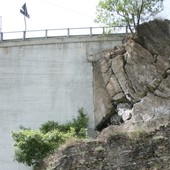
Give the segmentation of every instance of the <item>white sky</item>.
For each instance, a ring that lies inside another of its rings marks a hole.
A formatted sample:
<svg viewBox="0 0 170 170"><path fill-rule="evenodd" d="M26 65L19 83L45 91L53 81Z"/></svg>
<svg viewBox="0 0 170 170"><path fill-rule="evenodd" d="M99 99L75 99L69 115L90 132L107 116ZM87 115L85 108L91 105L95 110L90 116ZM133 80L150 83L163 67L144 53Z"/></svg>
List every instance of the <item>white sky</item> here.
<svg viewBox="0 0 170 170"><path fill-rule="evenodd" d="M64 28L77 27L81 27L100 26L93 22L95 17L95 13L96 5L98 4L99 0L0 0L0 16L2 16L2 30L3 32L12 31L22 31L25 29L24 20L24 16L19 12L22 6L26 1L28 12L30 15L30 19L27 19L27 30L32 30L51 29ZM170 0L165 0L164 7L165 5L165 9L164 11L161 15L162 18L166 18L170 19Z"/></svg>

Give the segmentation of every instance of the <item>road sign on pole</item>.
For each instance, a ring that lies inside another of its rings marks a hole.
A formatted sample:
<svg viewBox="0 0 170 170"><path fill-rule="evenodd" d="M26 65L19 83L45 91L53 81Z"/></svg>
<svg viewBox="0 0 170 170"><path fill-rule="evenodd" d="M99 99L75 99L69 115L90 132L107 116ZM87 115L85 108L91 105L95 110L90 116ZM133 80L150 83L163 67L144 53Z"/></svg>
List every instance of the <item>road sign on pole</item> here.
<svg viewBox="0 0 170 170"><path fill-rule="evenodd" d="M29 18L30 18L30 15L28 13L26 3L22 6L22 9L20 9L20 13L24 15L24 19L25 27L25 32L27 28L26 21L26 17Z"/></svg>

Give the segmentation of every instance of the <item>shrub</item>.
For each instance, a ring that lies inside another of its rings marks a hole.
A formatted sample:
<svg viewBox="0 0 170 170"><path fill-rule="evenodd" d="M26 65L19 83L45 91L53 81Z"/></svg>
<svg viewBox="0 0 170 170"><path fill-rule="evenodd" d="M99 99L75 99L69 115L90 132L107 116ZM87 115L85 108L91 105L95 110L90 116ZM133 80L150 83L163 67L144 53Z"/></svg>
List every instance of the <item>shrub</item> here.
<svg viewBox="0 0 170 170"><path fill-rule="evenodd" d="M17 131L16 132L12 131L12 136L14 140L15 154L15 159L20 163L24 163L28 165L28 166L35 165L36 165L42 161L45 157L56 149L62 144L71 138L83 138L87 137L86 128L87 130L88 123L88 119L86 115L85 113L84 115L83 109L79 109L79 114L77 118L78 119L73 119L73 121L68 123L64 125L61 125L57 122L51 121L45 122L47 123L42 124L39 130L34 130L22 127L21 130Z"/></svg>
<svg viewBox="0 0 170 170"><path fill-rule="evenodd" d="M84 114L83 108L82 108L78 110L79 115L78 115L77 119L73 119L73 121L72 125L75 129L76 135L80 137L86 137L87 133L86 134L86 130L88 126L88 118L86 114Z"/></svg>
<svg viewBox="0 0 170 170"><path fill-rule="evenodd" d="M42 133L46 133L53 130L58 129L60 129L61 124L60 126L59 123L54 121L47 121L49 122L45 122L45 123L41 125L40 130Z"/></svg>
<svg viewBox="0 0 170 170"><path fill-rule="evenodd" d="M51 149L50 145L49 144L46 140L44 135L39 131L31 130L22 130L18 132L12 132L12 136L15 142L14 147L15 145L15 159L20 163L25 163L30 166L31 165L36 164L39 160L43 159L46 155Z"/></svg>
<svg viewBox="0 0 170 170"><path fill-rule="evenodd" d="M77 118L75 120L75 118L71 121L65 124L60 124L57 122L53 121L49 121L41 125L40 130L42 133L46 133L48 132L56 129L62 132L63 132L67 133L70 129L70 127L74 128L75 130L76 136L80 138L82 137L83 138L87 137L87 132L86 132L88 125L88 118L86 114L84 114L84 112L83 108L82 108L78 110L78 114L79 113Z"/></svg>

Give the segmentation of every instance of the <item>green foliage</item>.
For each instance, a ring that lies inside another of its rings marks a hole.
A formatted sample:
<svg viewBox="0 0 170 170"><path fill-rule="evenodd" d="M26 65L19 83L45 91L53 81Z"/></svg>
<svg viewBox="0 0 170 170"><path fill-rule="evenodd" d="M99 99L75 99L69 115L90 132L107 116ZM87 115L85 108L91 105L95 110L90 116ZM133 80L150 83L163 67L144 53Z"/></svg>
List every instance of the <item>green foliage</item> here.
<svg viewBox="0 0 170 170"><path fill-rule="evenodd" d="M157 14L163 10L163 1L165 0L100 0L96 10L97 16L95 20L95 22L103 24L106 26L110 27L115 26L128 26L128 27L132 33L133 32L133 28L136 28L140 23L145 21L145 22L154 18Z"/></svg>
<svg viewBox="0 0 170 170"><path fill-rule="evenodd" d="M86 128L87 130L88 124L88 119L86 113L85 115L83 109L79 109L79 114L77 118L78 119L73 119L73 121L66 123L68 124L61 125L57 122L51 121L45 122L47 123L42 124L39 130L33 130L29 128L25 128L22 126L20 131L16 131L16 132L12 131L12 136L15 142L14 144L15 150L15 159L20 163L24 163L28 165L29 166L33 165L37 165L40 162L50 153L56 149L62 144L68 140L68 139L75 138L83 138L87 137Z"/></svg>
<svg viewBox="0 0 170 170"><path fill-rule="evenodd" d="M77 118L75 120L75 118L71 121L63 125L64 124L60 124L57 122L53 121L49 121L41 125L40 130L42 133L46 133L48 132L56 129L64 133L66 133L70 130L70 126L71 127L75 129L75 133L77 137L81 138L81 137L83 138L87 136L86 130L88 126L88 118L86 114L84 114L84 112L83 108L82 108L78 110L78 114L79 113Z"/></svg>
<svg viewBox="0 0 170 170"><path fill-rule="evenodd" d="M69 126L73 127L75 130L76 135L80 138L84 138L87 137L86 128L87 130L88 124L88 118L86 114L84 114L83 108L82 108L78 110L79 115L78 115L77 119L73 119L73 122L68 123L70 124Z"/></svg>
<svg viewBox="0 0 170 170"><path fill-rule="evenodd" d="M41 125L40 130L42 133L47 133L56 129L59 129L60 131L60 126L61 126L58 122L52 121L47 121L49 122L45 122L45 123Z"/></svg>
<svg viewBox="0 0 170 170"><path fill-rule="evenodd" d="M12 132L12 136L15 142L15 148L17 148L15 151L15 157L17 161L21 163L25 163L30 166L31 165L35 164L44 157L46 156L46 152L47 153L51 150L51 146L50 145L45 138L45 135L44 135L38 131L32 130L22 130L18 132Z"/></svg>

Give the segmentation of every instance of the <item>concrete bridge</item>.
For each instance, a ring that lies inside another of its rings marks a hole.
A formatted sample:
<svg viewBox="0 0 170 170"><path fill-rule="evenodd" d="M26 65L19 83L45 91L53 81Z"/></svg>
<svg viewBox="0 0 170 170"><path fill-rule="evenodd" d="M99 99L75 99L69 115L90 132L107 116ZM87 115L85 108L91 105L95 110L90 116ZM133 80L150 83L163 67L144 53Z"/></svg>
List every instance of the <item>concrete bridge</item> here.
<svg viewBox="0 0 170 170"><path fill-rule="evenodd" d="M13 142L9 131L19 129L20 124L25 127L38 128L43 123L49 120L53 120L62 123L66 122L77 116L77 112L79 108L83 107L86 113L88 114L90 121L89 129L93 130L95 126L93 112L93 71L92 64L87 61L88 56L114 47L116 45L120 44L125 34L114 34L105 36L97 34L93 35L91 31L89 35L64 36L50 37L46 36L43 38L27 38L25 33L22 39L8 39L4 40L4 34L1 34L0 51L0 170L28 170L33 168L27 167L14 161L14 153Z"/></svg>

